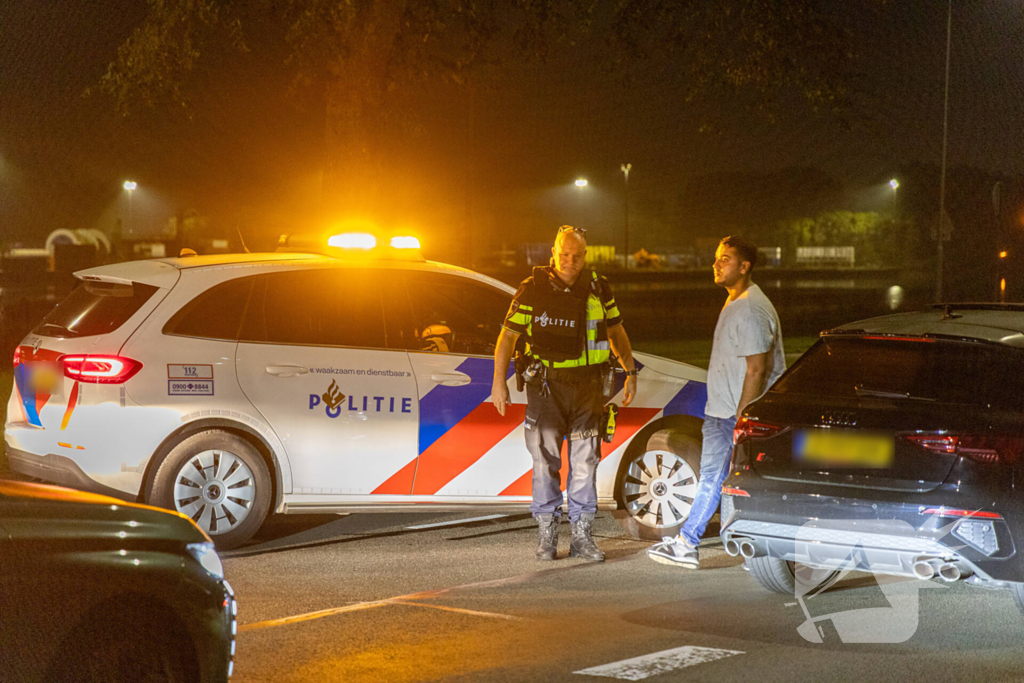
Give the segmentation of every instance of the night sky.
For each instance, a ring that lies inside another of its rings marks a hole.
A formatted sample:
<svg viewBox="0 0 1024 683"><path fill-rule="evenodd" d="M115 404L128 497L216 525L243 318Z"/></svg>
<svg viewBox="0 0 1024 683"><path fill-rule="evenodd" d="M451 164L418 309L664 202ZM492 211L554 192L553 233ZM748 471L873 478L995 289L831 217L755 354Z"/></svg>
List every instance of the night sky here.
<svg viewBox="0 0 1024 683"><path fill-rule="evenodd" d="M470 226L478 249L548 238L553 226L569 221L592 228L591 242L614 241L622 223L622 162L631 162L631 225L658 247L717 232L689 215L679 192L715 174L765 174L794 166L809 167L841 184L847 202L883 182L907 163L940 163L946 4L932 0L911 2L835 2L857 39L862 111L848 131L834 118L794 101L781 107L774 122L748 110L741 99L685 102L686 84L670 69L641 71L629 85L601 69L586 50L506 72L473 89L427 83L396 95L406 113L390 125L397 213L429 240L447 239ZM119 119L107 95L83 96L83 91L97 82L120 44L145 14L145 2L24 1L0 3L0 229L6 242L38 246L53 228L109 227L123 209L122 181L136 179L139 229L155 229L172 214L193 210L208 218L211 229L266 235L312 225L325 218L319 214L323 119L315 98L285 98L288 76L267 53L224 62L202 77L191 119L168 107ZM950 97L949 162L1011 177L1024 175L1024 2L1005 0L954 1ZM577 176L586 176L591 184L584 193L571 186ZM699 132L710 121L717 130Z"/></svg>

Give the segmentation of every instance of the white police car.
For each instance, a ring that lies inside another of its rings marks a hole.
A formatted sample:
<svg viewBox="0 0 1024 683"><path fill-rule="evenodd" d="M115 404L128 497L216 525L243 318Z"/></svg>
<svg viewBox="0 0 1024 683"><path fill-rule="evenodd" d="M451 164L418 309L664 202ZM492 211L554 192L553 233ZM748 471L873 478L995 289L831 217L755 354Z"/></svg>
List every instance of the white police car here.
<svg viewBox="0 0 1024 683"><path fill-rule="evenodd" d="M514 289L469 270L421 260L414 238L395 238L380 248L369 234L334 235L323 250L285 237L277 253L182 257L121 263L78 272L81 283L17 348L5 429L6 453L12 470L48 481L174 509L192 518L224 548L239 544L256 531L271 510L286 514L372 510L459 510L471 508L525 508L530 502L531 460L523 441L525 398L508 371L513 404L502 418L490 402L494 345ZM684 521L695 491L706 390L704 370L638 352L641 374L634 403L620 411L614 442L604 445L597 486L602 509L625 508L635 531L659 537ZM619 372L615 402L620 399L624 376Z"/></svg>

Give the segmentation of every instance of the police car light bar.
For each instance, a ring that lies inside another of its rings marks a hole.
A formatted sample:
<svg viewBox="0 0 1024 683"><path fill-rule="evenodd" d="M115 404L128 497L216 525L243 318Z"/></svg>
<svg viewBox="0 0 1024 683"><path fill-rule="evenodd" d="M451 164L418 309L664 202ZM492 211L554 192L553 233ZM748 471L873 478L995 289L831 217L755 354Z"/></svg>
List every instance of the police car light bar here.
<svg viewBox="0 0 1024 683"><path fill-rule="evenodd" d="M390 246L395 249L420 249L420 242L416 237L410 236L396 236L391 238L390 242Z"/></svg>
<svg viewBox="0 0 1024 683"><path fill-rule="evenodd" d="M328 246L332 247L350 249L360 249L367 250L375 248L377 243L374 235L367 233L343 233L329 237L328 242Z"/></svg>
<svg viewBox="0 0 1024 683"><path fill-rule="evenodd" d="M415 237L403 235L379 239L370 232L347 232L330 235L312 233L284 234L279 239L277 251L282 252L322 254L333 258L362 260L366 258L384 260L423 261L419 240Z"/></svg>

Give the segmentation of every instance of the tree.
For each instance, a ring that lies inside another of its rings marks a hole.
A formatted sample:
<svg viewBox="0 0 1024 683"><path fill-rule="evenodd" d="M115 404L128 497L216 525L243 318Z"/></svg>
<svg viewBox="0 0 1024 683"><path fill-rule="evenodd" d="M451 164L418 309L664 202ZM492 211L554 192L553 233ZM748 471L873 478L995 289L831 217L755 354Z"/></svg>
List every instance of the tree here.
<svg viewBox="0 0 1024 683"><path fill-rule="evenodd" d="M394 93L412 82L435 78L461 84L478 67L525 59L544 61L556 51L600 50L606 57L606 67L628 78L646 65L672 69L686 77L688 101L730 92L749 95L751 105L768 113L795 97L819 111L850 111L853 54L851 36L820 0L620 0L606 4L591 0L416 0L149 0L149 14L120 47L99 86L125 115L142 108L172 104L187 110L196 73L217 67L215 57L229 50L244 57L256 43L278 44L283 63L291 70L293 86L318 89L325 105L325 159L323 197L324 205L372 215L384 204L382 144L388 119L394 115Z"/></svg>

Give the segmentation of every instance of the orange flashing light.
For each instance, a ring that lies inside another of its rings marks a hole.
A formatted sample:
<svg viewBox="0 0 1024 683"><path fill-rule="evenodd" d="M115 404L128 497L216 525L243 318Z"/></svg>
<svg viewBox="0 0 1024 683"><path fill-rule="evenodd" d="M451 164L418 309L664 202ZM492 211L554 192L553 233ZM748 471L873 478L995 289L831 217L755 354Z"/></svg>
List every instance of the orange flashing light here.
<svg viewBox="0 0 1024 683"><path fill-rule="evenodd" d="M343 233L329 237L328 242L328 246L337 248L370 250L376 248L376 237L368 233Z"/></svg>
<svg viewBox="0 0 1024 683"><path fill-rule="evenodd" d="M420 242L416 237L410 236L396 236L391 238L390 243L390 247L397 249L420 249Z"/></svg>

